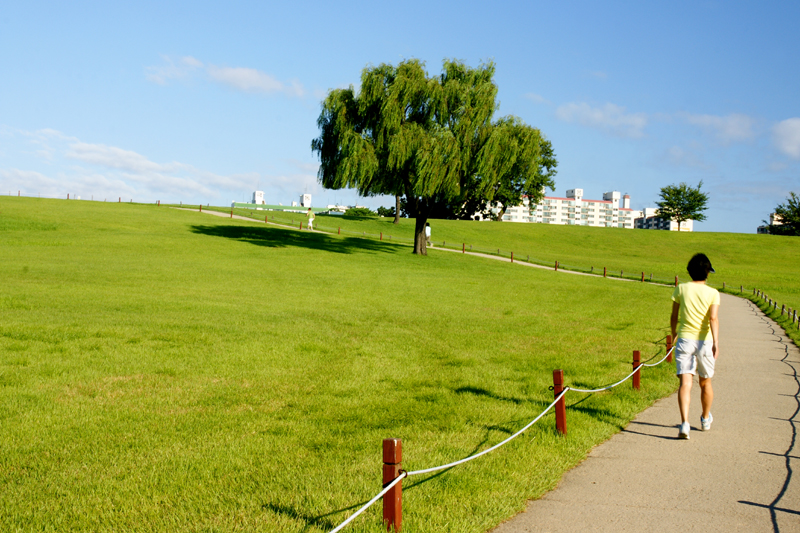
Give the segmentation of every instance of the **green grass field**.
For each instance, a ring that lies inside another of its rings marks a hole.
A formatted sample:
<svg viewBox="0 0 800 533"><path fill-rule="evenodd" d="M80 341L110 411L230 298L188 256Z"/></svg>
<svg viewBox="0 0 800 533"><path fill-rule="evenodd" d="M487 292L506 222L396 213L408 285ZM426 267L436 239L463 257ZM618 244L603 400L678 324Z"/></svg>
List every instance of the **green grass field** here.
<svg viewBox="0 0 800 533"><path fill-rule="evenodd" d="M383 220L353 223L345 236L303 232L155 206L0 197L0 408L0 531L329 531L380 489L381 439L403 438L405 469L420 469L460 459L499 442L534 418L551 400L552 369L564 368L568 384L586 388L603 385L628 374L633 348L647 357L662 353L670 306L668 287L569 275L450 253L414 257L407 246L357 237L358 228L382 227ZM607 394L568 396L568 437L557 436L552 414L505 447L470 464L404 482L404 532L483 532L522 509L526 500L548 490L595 445L618 431L639 411L676 388L671 368L663 366L643 372L641 393L624 385ZM530 243L537 250L536 228L436 221L436 234L462 231L482 242ZM591 234L597 249L584 247L584 257L611 257L618 231ZM382 532L379 503L346 529L355 532ZM571 249L544 231L555 253ZM655 259L617 253L622 263Z"/></svg>
<svg viewBox="0 0 800 533"><path fill-rule="evenodd" d="M694 232L678 234L674 232L532 224L431 220L434 245L462 249L462 243L473 250L509 256L514 251L516 259L551 265L558 260L563 268L602 273L604 266L610 275L637 278L644 272L647 278L671 283L677 275L681 281L687 281L686 264L693 253L704 252L711 258L717 272L708 282L721 289L723 282L738 293L740 285L747 289L759 288L780 302L795 309L800 308L800 284L798 266L800 255L800 238L769 235ZM317 216L317 226L336 232L340 226L343 234L368 236L377 239L381 234L406 243L413 242L413 220L401 219L400 224L394 225L391 218L354 219L347 217ZM236 215L251 216L261 221L268 212L271 221L285 222L305 220L303 215L238 209Z"/></svg>

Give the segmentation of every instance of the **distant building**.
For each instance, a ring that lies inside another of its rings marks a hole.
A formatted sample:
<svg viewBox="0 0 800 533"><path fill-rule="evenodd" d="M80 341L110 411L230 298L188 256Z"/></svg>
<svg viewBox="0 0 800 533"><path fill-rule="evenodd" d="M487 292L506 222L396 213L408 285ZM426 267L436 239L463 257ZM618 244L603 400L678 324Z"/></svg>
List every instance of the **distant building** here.
<svg viewBox="0 0 800 533"><path fill-rule="evenodd" d="M255 204L260 205L265 204L264 197L264 192L262 191L255 191L253 194L253 198L252 203Z"/></svg>
<svg viewBox="0 0 800 533"><path fill-rule="evenodd" d="M311 194L306 193L300 196L300 206L308 208L309 207L311 207Z"/></svg>
<svg viewBox="0 0 800 533"><path fill-rule="evenodd" d="M663 219L657 216L657 208L644 208L642 217L635 219L634 227L638 229L650 229L674 231L693 231L693 220L687 220L681 223L679 228L677 222L667 219Z"/></svg>
<svg viewBox="0 0 800 533"><path fill-rule="evenodd" d="M622 196L618 191L605 192L602 200L583 199L583 189L577 188L568 190L565 197L554 197L546 196L536 205L532 207L527 197L523 197L523 204L519 206L509 207L503 215L502 220L513 222L525 222L602 227L612 227L633 229L635 218L642 216L642 212L630 209L630 196L626 194ZM492 210L497 214L501 207L497 207Z"/></svg>
<svg viewBox="0 0 800 533"><path fill-rule="evenodd" d="M783 223L781 216L774 213L770 213L769 218L769 225L763 225L757 227L757 234L768 234L770 225L782 225Z"/></svg>

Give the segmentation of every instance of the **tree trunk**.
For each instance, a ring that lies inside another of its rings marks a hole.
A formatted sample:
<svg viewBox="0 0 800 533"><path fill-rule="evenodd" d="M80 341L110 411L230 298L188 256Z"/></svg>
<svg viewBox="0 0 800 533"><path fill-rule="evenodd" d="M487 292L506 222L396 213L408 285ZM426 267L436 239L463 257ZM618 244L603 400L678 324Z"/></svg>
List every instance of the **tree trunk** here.
<svg viewBox="0 0 800 533"><path fill-rule="evenodd" d="M396 200L395 211L396 211L395 216L393 223L394 224L399 224L401 207L400 202L400 195L395 195Z"/></svg>
<svg viewBox="0 0 800 533"><path fill-rule="evenodd" d="M418 212L415 225L415 233L414 254L427 255L427 239L425 233L426 224L427 220L427 216Z"/></svg>

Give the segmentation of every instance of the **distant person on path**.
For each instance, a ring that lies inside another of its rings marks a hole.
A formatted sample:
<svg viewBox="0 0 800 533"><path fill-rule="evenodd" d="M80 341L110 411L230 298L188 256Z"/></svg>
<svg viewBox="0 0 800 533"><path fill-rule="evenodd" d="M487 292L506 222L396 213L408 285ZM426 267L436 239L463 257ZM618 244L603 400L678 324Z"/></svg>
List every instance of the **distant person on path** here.
<svg viewBox="0 0 800 533"><path fill-rule="evenodd" d="M675 340L675 354L678 377L680 381L678 399L681 421L678 438L689 439L690 425L688 421L690 400L694 374L698 374L702 401L701 429L708 432L713 420L710 410L713 400L713 391L710 379L714 376L715 362L719 355L719 334L718 311L720 300L719 291L706 285L708 274L715 272L706 254L699 253L693 256L688 264L687 269L693 281L678 285L672 295L673 305L670 323L672 335Z"/></svg>
<svg viewBox="0 0 800 533"><path fill-rule="evenodd" d="M426 241L427 246L431 246L431 228L429 223L426 223L425 231Z"/></svg>
<svg viewBox="0 0 800 533"><path fill-rule="evenodd" d="M306 217L307 215L308 221L308 229L312 231L313 231L313 224L315 216L311 208L309 208Z"/></svg>

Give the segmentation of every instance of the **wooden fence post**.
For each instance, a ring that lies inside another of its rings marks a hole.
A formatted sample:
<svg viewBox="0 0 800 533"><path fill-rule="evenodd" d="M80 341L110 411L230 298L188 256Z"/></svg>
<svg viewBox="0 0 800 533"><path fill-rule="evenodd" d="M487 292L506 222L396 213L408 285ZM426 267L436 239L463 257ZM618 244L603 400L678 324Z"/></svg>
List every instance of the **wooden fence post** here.
<svg viewBox="0 0 800 533"><path fill-rule="evenodd" d="M563 397L555 404L556 424L556 428L561 435L567 435L566 416L566 411L564 398ZM558 397L563 390L563 370L559 369L553 370L553 384L554 398Z"/></svg>
<svg viewBox="0 0 800 533"><path fill-rule="evenodd" d="M605 266L603 272L603 277L605 278L607 275L607 269Z"/></svg>
<svg viewBox="0 0 800 533"><path fill-rule="evenodd" d="M640 350L633 350L633 368L636 372L633 375L633 389L640 390Z"/></svg>
<svg viewBox="0 0 800 533"><path fill-rule="evenodd" d="M641 282L644 282L645 275L643 271L641 274Z"/></svg>
<svg viewBox="0 0 800 533"><path fill-rule="evenodd" d="M667 335L666 340L666 348L668 353L667 358L667 362L672 362L672 354L668 352L673 348L672 343L673 340L671 335Z"/></svg>
<svg viewBox="0 0 800 533"><path fill-rule="evenodd" d="M511 261L509 262L513 263L514 261L514 255L512 250L511 255Z"/></svg>
<svg viewBox="0 0 800 533"><path fill-rule="evenodd" d="M394 531L398 532L401 530L402 516L402 481L400 481L382 497L383 501L383 520L388 531ZM400 475L402 456L402 443L400 439L383 439L383 473L382 478L384 487L393 481Z"/></svg>
<svg viewBox="0 0 800 533"><path fill-rule="evenodd" d="M678 277L676 274L675 279L675 287L679 286L678 285Z"/></svg>
<svg viewBox="0 0 800 533"><path fill-rule="evenodd" d="M555 271L558 271L559 264L558 261L555 261Z"/></svg>
<svg viewBox="0 0 800 533"><path fill-rule="evenodd" d="M462 243L462 253L465 253L465 243Z"/></svg>

